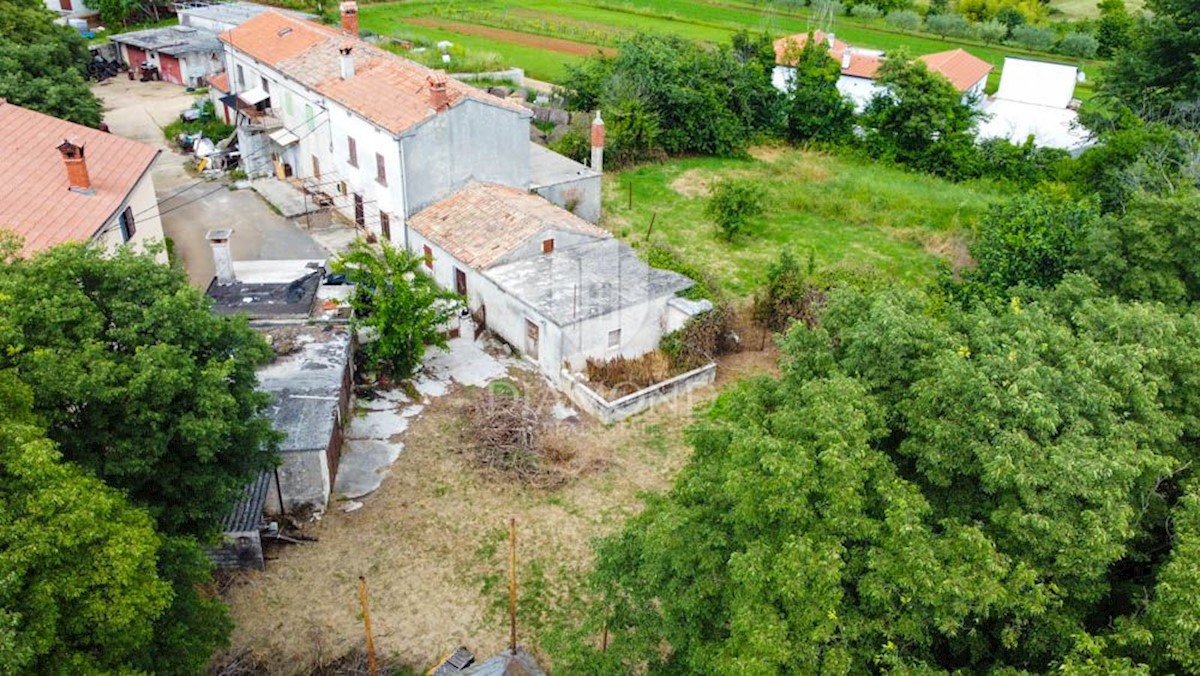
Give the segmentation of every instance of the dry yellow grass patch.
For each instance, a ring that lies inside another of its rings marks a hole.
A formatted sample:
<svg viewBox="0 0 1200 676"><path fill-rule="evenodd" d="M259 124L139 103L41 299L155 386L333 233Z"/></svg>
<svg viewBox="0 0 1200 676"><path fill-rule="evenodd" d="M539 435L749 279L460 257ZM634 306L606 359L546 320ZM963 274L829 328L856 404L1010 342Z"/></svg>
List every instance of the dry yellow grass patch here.
<svg viewBox="0 0 1200 676"><path fill-rule="evenodd" d="M592 563L591 539L614 531L642 506L639 493L666 490L691 453L680 436L695 404L712 397L716 389L710 388L609 428L585 421L571 431L576 441L604 451L608 466L551 492L519 486L496 474L477 471L455 447L461 440L461 405L472 393L461 389L433 402L404 435L405 448L378 491L363 499L364 507L346 514L335 505L310 531L320 542L276 549L264 572L240 575L225 593L237 625L230 654L252 651L277 674L302 673L317 660L346 653L362 642L363 633L356 592L358 575L367 576L377 650L415 667L426 667L460 644L485 657L505 648L508 625L497 603L504 593L505 552L504 535L510 517L517 518L523 611L532 616L552 592L568 608L572 599L564 597ZM539 643L534 621L524 623L520 643L536 651Z"/></svg>

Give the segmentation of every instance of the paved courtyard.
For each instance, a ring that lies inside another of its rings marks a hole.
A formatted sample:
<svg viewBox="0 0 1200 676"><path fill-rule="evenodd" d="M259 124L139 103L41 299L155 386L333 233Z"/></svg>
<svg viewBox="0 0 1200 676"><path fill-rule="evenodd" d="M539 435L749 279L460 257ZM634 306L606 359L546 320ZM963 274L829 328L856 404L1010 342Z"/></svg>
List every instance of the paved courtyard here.
<svg viewBox="0 0 1200 676"><path fill-rule="evenodd" d="M327 258L331 253L300 226L276 213L255 191L249 189L233 190L224 179L207 181L191 175L185 170L186 156L166 144L162 130L196 99L181 87L163 82L139 82L115 78L93 86L93 90L105 103L105 120L113 133L163 148L153 174L160 203L164 232L174 243L176 252L194 285L205 288L214 275L211 253L204 235L211 228L233 228L232 251L235 260L291 259ZM333 247L351 238L323 237Z"/></svg>

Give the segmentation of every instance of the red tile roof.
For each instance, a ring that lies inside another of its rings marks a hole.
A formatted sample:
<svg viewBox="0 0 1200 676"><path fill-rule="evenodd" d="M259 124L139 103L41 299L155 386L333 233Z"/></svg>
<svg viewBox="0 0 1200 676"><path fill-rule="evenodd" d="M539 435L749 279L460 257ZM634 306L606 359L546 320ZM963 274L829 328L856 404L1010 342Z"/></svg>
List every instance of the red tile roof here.
<svg viewBox="0 0 1200 676"><path fill-rule="evenodd" d="M795 65L796 60L794 54L790 55L788 51L793 49L798 52L806 45L808 38L808 33L800 33L775 40L774 47L776 58L776 63L780 65ZM835 38L829 50L831 56L840 60L844 51L848 48L847 44ZM815 40L828 44L828 40L831 36L823 31L817 30L812 32Z"/></svg>
<svg viewBox="0 0 1200 676"><path fill-rule="evenodd" d="M230 91L228 74L224 72L214 75L209 78L209 85L220 92L228 94Z"/></svg>
<svg viewBox="0 0 1200 676"><path fill-rule="evenodd" d="M954 50L924 55L919 57L931 71L939 73L946 77L960 92L964 92L990 73L994 67L988 63L959 48Z"/></svg>
<svg viewBox="0 0 1200 676"><path fill-rule="evenodd" d="M540 196L520 189L486 183L472 183L449 197L431 205L410 218L409 226L435 243L461 262L476 269L487 268L528 240L549 229L573 231L600 239L611 237L608 232L557 206Z"/></svg>
<svg viewBox="0 0 1200 676"><path fill-rule="evenodd" d="M850 62L848 66L842 68L842 74L847 76L873 79L882 62L882 58L871 54L859 53L850 48L846 43L834 38L832 45L828 51L830 57L842 63L846 50L850 50ZM794 65L796 60L792 49L798 50L803 48L807 42L808 34L804 33L778 39L774 43L777 65ZM813 32L814 39L827 44L831 35L819 30Z"/></svg>
<svg viewBox="0 0 1200 676"><path fill-rule="evenodd" d="M380 49L364 41L350 37L336 29L273 12L265 12L218 36L221 40L315 91L328 97L392 133L401 133L435 115L437 111L429 105L428 80L436 71ZM527 109L450 78L447 84L447 96L451 107L466 98L527 114ZM348 81L341 78L339 47L352 45L355 73Z"/></svg>
<svg viewBox="0 0 1200 676"><path fill-rule="evenodd" d="M5 195L0 201L0 227L14 231L25 239L24 253L30 253L69 241L89 241L104 226L112 220L157 157L159 150L150 146L26 109L0 99L0 185L4 185ZM70 190L63 160L57 148L65 139L84 146L88 171L94 194L83 194Z"/></svg>

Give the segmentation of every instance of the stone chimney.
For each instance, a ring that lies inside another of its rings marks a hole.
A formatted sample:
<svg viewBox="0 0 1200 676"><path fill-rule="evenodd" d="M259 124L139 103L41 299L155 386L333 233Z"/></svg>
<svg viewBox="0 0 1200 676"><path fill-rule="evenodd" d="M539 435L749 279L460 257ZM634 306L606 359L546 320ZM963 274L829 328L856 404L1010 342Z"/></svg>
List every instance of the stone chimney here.
<svg viewBox="0 0 1200 676"><path fill-rule="evenodd" d="M852 59L852 55L848 47L843 53L841 62L841 66L842 70L846 70L850 68Z"/></svg>
<svg viewBox="0 0 1200 676"><path fill-rule="evenodd" d="M355 67L352 53L353 49L353 45L346 43L339 48L340 58L340 69L342 80L348 80L354 77L355 73Z"/></svg>
<svg viewBox="0 0 1200 676"><path fill-rule="evenodd" d="M223 228L210 230L205 235L212 248L216 283L220 286L228 286L237 282L234 271L230 248L230 239L233 233L232 229Z"/></svg>
<svg viewBox="0 0 1200 676"><path fill-rule="evenodd" d="M447 77L444 71L435 71L428 77L427 82L429 86L429 104L436 112L441 112L449 107L449 98L447 90Z"/></svg>
<svg viewBox="0 0 1200 676"><path fill-rule="evenodd" d="M341 21L341 27L342 31L357 38L359 34L358 21L358 14L357 3L353 0L344 0L339 6Z"/></svg>
<svg viewBox="0 0 1200 676"><path fill-rule="evenodd" d="M62 144L57 147L62 156L66 171L69 190L79 193L91 195L95 193L91 183L86 163L84 146L75 144L65 139Z"/></svg>
<svg viewBox="0 0 1200 676"><path fill-rule="evenodd" d="M603 156L605 137L605 126L598 109L596 115L592 123L591 130L591 167L598 172L603 172Z"/></svg>

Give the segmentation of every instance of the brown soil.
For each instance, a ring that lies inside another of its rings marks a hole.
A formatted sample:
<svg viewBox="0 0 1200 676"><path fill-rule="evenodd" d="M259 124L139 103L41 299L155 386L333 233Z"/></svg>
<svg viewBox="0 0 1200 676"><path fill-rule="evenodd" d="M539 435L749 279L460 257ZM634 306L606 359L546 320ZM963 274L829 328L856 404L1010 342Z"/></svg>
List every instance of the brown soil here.
<svg viewBox="0 0 1200 676"><path fill-rule="evenodd" d="M902 240L914 242L921 245L926 252L949 262L952 272L957 273L975 266L975 262L970 255L967 239L962 234L951 232L931 232L914 228L894 229L894 236Z"/></svg>
<svg viewBox="0 0 1200 676"><path fill-rule="evenodd" d="M553 491L525 488L499 475L476 470L457 448L461 441L461 405L479 391L460 389L432 402L404 435L405 448L378 491L364 498L362 508L346 514L337 504L306 532L320 541L272 549L265 571L236 575L225 594L237 627L228 653L253 661L271 674L302 673L311 666L352 651L363 643L363 627L357 599L357 576L367 576L376 650L401 663L426 668L461 644L483 657L504 649L508 633L504 611L508 519L517 518L520 584L521 644L539 652L539 617L552 610L577 606L580 580L592 561L591 539L613 532L642 508L641 494L666 490L691 454L681 432L691 422L693 407L714 397L718 387L706 387L619 424L603 426L591 421L561 423L559 432L604 454L605 466ZM749 374L773 370L774 351L745 352L723 359L718 370L721 383ZM550 396L539 378L517 378L526 396ZM759 335L744 337L747 347L758 348Z"/></svg>
<svg viewBox="0 0 1200 676"><path fill-rule="evenodd" d="M405 21L415 25L452 31L540 49L560 53L581 56L591 56L599 52L610 56L615 54L616 50L563 39L540 36L503 29L431 18L407 18Z"/></svg>

